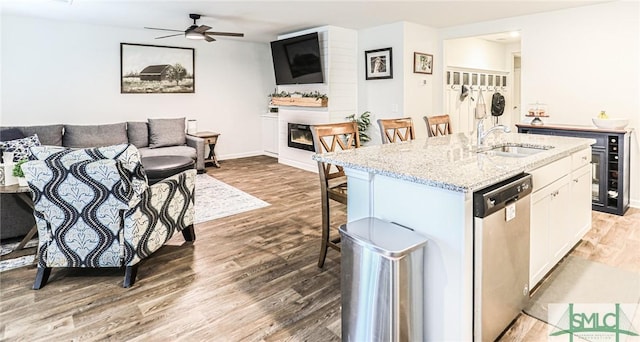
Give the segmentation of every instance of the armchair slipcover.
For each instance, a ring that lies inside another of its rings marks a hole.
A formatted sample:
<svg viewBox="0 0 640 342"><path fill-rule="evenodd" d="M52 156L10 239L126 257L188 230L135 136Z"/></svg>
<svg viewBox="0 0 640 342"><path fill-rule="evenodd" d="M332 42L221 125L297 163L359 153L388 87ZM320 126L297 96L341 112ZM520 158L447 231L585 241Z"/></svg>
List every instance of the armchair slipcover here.
<svg viewBox="0 0 640 342"><path fill-rule="evenodd" d="M195 169L186 171L149 186L137 149L132 144L74 150L63 150L57 147L32 147L32 161L23 164L22 168L31 190L35 209L34 214L39 234L38 257L38 269L33 288L38 289L46 285L52 267L125 267L125 277L123 287L130 287L135 281L138 263L158 249L177 231L181 231L188 242L196 239L193 227L194 211Z"/></svg>

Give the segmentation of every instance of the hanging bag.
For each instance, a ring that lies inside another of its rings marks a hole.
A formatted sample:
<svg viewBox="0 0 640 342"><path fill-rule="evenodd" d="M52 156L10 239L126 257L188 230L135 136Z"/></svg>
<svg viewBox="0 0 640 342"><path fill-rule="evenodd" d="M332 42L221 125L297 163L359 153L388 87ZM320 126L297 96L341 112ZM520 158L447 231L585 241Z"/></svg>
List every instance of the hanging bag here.
<svg viewBox="0 0 640 342"><path fill-rule="evenodd" d="M500 116L504 113L505 105L505 99L503 95L498 92L495 92L492 97L492 101L491 110L492 116Z"/></svg>
<svg viewBox="0 0 640 342"><path fill-rule="evenodd" d="M482 93L482 89L480 89L478 96L479 97L475 110L475 115L476 119L484 119L486 116L486 107L483 94Z"/></svg>

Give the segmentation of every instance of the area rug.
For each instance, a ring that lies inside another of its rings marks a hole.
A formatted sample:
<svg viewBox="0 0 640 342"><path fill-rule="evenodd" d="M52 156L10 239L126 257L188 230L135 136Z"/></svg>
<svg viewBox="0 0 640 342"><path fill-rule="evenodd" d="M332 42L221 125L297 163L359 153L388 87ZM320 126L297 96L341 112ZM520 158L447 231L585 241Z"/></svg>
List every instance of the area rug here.
<svg viewBox="0 0 640 342"><path fill-rule="evenodd" d="M198 174L196 178L195 213L195 223L200 223L245 212L269 206L270 204L225 183L205 174ZM0 272L16 268L33 264L35 255L28 255L0 261ZM9 253L17 246L19 242L0 245L0 255L4 255ZM25 247L33 247L37 246L38 242L36 238L27 243Z"/></svg>
<svg viewBox="0 0 640 342"><path fill-rule="evenodd" d="M196 180L195 211L195 223L200 223L265 207L270 205L270 204L225 183L205 174L198 174Z"/></svg>
<svg viewBox="0 0 640 342"><path fill-rule="evenodd" d="M640 303L640 274L613 267L574 256L568 256L557 267L548 278L534 294L524 312L533 317L546 323L555 324L555 322L549 322L548 314L549 304L590 303L597 304L614 303Z"/></svg>

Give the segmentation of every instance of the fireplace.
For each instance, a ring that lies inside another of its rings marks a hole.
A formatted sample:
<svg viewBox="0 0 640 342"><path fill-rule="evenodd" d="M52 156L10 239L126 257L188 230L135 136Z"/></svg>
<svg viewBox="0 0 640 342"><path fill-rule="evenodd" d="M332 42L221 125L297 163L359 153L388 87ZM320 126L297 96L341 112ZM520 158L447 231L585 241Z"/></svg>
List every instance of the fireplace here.
<svg viewBox="0 0 640 342"><path fill-rule="evenodd" d="M314 145L313 138L310 125L294 123L288 123L288 141L287 145L290 147L310 151L315 151Z"/></svg>

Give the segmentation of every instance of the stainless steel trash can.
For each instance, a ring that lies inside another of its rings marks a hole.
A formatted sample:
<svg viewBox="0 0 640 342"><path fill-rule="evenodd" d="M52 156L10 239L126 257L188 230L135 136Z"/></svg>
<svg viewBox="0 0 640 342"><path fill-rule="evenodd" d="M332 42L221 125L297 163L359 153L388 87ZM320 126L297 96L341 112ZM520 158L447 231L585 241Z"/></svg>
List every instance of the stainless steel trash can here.
<svg viewBox="0 0 640 342"><path fill-rule="evenodd" d="M424 302L423 298L424 258L427 238L407 228L374 218L365 218L341 226L339 230L341 237L341 283L342 305L342 341L424 341Z"/></svg>

